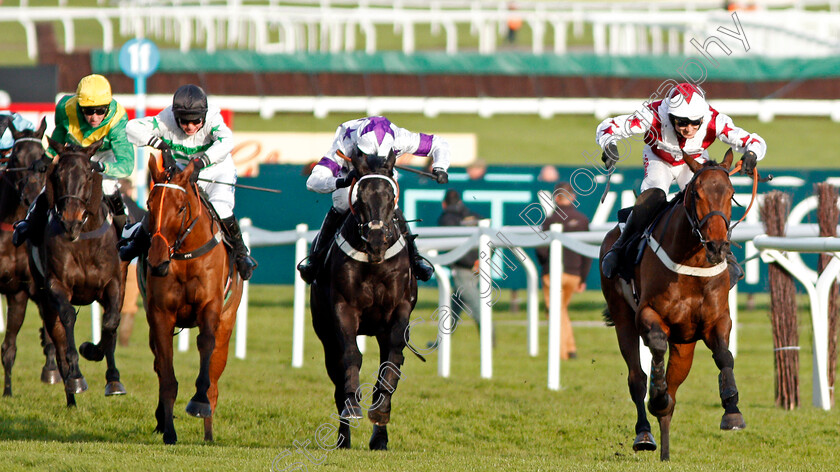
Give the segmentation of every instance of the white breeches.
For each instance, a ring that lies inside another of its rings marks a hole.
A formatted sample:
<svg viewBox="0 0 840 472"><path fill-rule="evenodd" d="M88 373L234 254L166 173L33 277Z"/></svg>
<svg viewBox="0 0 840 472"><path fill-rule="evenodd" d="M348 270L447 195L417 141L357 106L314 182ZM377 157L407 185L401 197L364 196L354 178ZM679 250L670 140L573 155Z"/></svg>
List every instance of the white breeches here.
<svg viewBox="0 0 840 472"><path fill-rule="evenodd" d="M655 155L647 144L644 149L643 156L645 173L640 192L643 192L650 188L658 188L663 190L667 196L672 183L676 182L680 191L684 188L694 175L691 169L684 163L674 166ZM697 158L698 162L702 163L708 161L708 154L705 150L701 157Z"/></svg>
<svg viewBox="0 0 840 472"><path fill-rule="evenodd" d="M332 194L333 206L335 209L345 214L350 208L349 195L350 187L346 187L344 188L336 189Z"/></svg>
<svg viewBox="0 0 840 472"><path fill-rule="evenodd" d="M233 215L233 210L235 203L235 189L232 185L216 184L202 181L198 181L198 185L207 193L210 201L220 218L224 219ZM217 164L213 165L201 170L199 178L235 184L237 180L236 169L232 159L225 159Z"/></svg>

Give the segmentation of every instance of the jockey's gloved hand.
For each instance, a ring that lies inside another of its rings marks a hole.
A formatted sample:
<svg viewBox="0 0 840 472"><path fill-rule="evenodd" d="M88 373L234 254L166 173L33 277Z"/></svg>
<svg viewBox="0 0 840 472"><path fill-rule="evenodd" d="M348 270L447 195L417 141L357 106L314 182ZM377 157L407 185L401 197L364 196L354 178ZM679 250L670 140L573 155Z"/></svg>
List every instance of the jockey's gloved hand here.
<svg viewBox="0 0 840 472"><path fill-rule="evenodd" d="M601 160L605 164L605 168L609 171L613 167L614 167L619 158L619 156L616 144L612 140L606 144L602 153Z"/></svg>
<svg viewBox="0 0 840 472"><path fill-rule="evenodd" d="M93 171L101 173L104 172L105 168L103 164L99 162L95 161L90 161L90 166Z"/></svg>
<svg viewBox="0 0 840 472"><path fill-rule="evenodd" d="M449 181L447 172L441 168L432 168L432 172L435 177L435 179L438 184L445 184Z"/></svg>
<svg viewBox="0 0 840 472"><path fill-rule="evenodd" d="M757 158L756 154L752 151L746 151L743 156L741 160L741 173L744 175L753 175L755 167L757 162Z"/></svg>
<svg viewBox="0 0 840 472"><path fill-rule="evenodd" d="M155 148L161 151L171 151L170 146L159 137L153 137L148 141L147 145Z"/></svg>
<svg viewBox="0 0 840 472"><path fill-rule="evenodd" d="M45 173L47 171L49 164L49 159L43 158L35 161L31 164L30 169L35 172L41 173Z"/></svg>
<svg viewBox="0 0 840 472"><path fill-rule="evenodd" d="M353 169L344 177L339 178L335 180L336 189L344 188L349 187L352 183L355 178L356 180L358 175L355 169Z"/></svg>
<svg viewBox="0 0 840 472"><path fill-rule="evenodd" d="M189 179L191 184L195 184L198 180L201 169L205 168L209 163L209 158L204 154L200 154L189 161L194 165L194 170Z"/></svg>
<svg viewBox="0 0 840 472"><path fill-rule="evenodd" d="M162 150L161 155L163 162L163 166L167 173L170 177L177 172L177 167L176 162L173 157L170 149Z"/></svg>

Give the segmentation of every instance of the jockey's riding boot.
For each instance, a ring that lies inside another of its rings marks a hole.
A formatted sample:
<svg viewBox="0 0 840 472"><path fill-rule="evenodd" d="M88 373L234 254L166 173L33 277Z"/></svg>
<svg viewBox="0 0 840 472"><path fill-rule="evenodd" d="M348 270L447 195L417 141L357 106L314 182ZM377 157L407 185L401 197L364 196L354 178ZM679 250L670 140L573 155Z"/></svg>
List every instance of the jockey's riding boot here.
<svg viewBox="0 0 840 472"><path fill-rule="evenodd" d="M14 224L14 230L12 240L14 246L18 247L24 243L28 239L35 245L39 244L48 215L48 205L47 198L43 190L29 208L25 219L19 221Z"/></svg>
<svg viewBox="0 0 840 472"><path fill-rule="evenodd" d="M730 291L737 283L737 282L745 277L745 273L732 252L728 252L726 258L728 266L728 270L730 278Z"/></svg>
<svg viewBox="0 0 840 472"><path fill-rule="evenodd" d="M251 278L253 271L258 265L256 261L250 254L243 240L240 228L235 216L232 215L221 220L225 231L233 247L233 253L237 270L243 280L248 280Z"/></svg>
<svg viewBox="0 0 840 472"><path fill-rule="evenodd" d="M601 270L605 277L609 279L613 278L620 264L624 249L634 236L645 229L666 199L665 191L657 188L650 188L643 192L637 199L636 203L626 221L624 229L617 240L613 244L611 248L604 256L601 262Z"/></svg>
<svg viewBox="0 0 840 472"><path fill-rule="evenodd" d="M345 214L331 206L324 220L320 230L313 241L310 249L309 256L298 264L297 267L301 277L306 283L311 284L317 275L327 251L331 244L337 230L344 219Z"/></svg>
<svg viewBox="0 0 840 472"><path fill-rule="evenodd" d="M147 229L148 223L146 215L142 220L128 227L125 227L122 232L122 238L118 243L119 256L122 261L130 261L145 254L148 250L151 244L151 238Z"/></svg>
<svg viewBox="0 0 840 472"><path fill-rule="evenodd" d="M413 271L417 279L424 281L429 281L434 273L434 268L431 263L419 254L415 241L417 236L412 234L400 209L396 207L395 214L400 231L404 235L410 258L412 265Z"/></svg>
<svg viewBox="0 0 840 472"><path fill-rule="evenodd" d="M107 203L113 214L113 221L115 226L122 232L127 222L128 217L126 212L126 208L121 195L118 191L113 194L104 196Z"/></svg>

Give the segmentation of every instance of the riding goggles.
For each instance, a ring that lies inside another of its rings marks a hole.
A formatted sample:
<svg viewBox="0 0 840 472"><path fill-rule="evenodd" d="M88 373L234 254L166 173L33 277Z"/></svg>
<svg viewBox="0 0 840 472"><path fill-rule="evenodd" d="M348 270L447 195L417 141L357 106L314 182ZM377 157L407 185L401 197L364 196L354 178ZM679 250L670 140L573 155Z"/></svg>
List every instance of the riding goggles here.
<svg viewBox="0 0 840 472"><path fill-rule="evenodd" d="M108 107L81 107L82 113L87 116L100 115L105 115L108 111Z"/></svg>
<svg viewBox="0 0 840 472"><path fill-rule="evenodd" d="M179 125L184 126L189 125L187 124L200 125L204 122L203 118L189 119L181 118L177 118Z"/></svg>
<svg viewBox="0 0 840 472"><path fill-rule="evenodd" d="M687 118L679 117L674 117L673 119L676 127L686 127L690 125L699 127L703 122L702 118L695 120L691 120Z"/></svg>

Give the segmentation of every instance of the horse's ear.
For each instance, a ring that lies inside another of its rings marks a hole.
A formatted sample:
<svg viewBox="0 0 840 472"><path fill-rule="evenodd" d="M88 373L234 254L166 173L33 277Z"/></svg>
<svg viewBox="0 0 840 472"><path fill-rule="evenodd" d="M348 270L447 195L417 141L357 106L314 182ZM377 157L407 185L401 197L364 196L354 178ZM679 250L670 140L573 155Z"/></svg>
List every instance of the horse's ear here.
<svg viewBox="0 0 840 472"><path fill-rule="evenodd" d="M148 164L148 169L151 175L153 182L161 182L165 180L164 170L160 158L154 154L150 154Z"/></svg>
<svg viewBox="0 0 840 472"><path fill-rule="evenodd" d="M65 148L64 144L54 140L50 137L48 135L48 141L49 147L56 151L56 154L59 155L63 152Z"/></svg>
<svg viewBox="0 0 840 472"><path fill-rule="evenodd" d="M87 155L92 157L102 145L104 140L100 139L84 149L84 151Z"/></svg>
<svg viewBox="0 0 840 472"><path fill-rule="evenodd" d="M11 117L7 115L2 115L4 116L0 116L0 136L2 136L5 132L12 124L12 119ZM14 133L14 129L12 125L13 134Z"/></svg>
<svg viewBox="0 0 840 472"><path fill-rule="evenodd" d="M350 146L348 158L351 162L353 166L361 176L369 172L369 171L365 157L359 150L357 146Z"/></svg>
<svg viewBox="0 0 840 472"><path fill-rule="evenodd" d="M728 170L730 169L734 157L734 153L731 147L726 151L723 162L722 161L721 166Z"/></svg>
<svg viewBox="0 0 840 472"><path fill-rule="evenodd" d="M392 149L391 149L383 167L386 171L386 175L393 176L393 169L395 165L396 161L396 152Z"/></svg>
<svg viewBox="0 0 840 472"><path fill-rule="evenodd" d="M47 128L47 122L46 117L43 117L41 123L39 127L36 131L36 137L41 138L43 138Z"/></svg>
<svg viewBox="0 0 840 472"><path fill-rule="evenodd" d="M684 160L691 170L695 173L699 170L702 165L696 161L696 160L683 150L683 152L682 150Z"/></svg>

